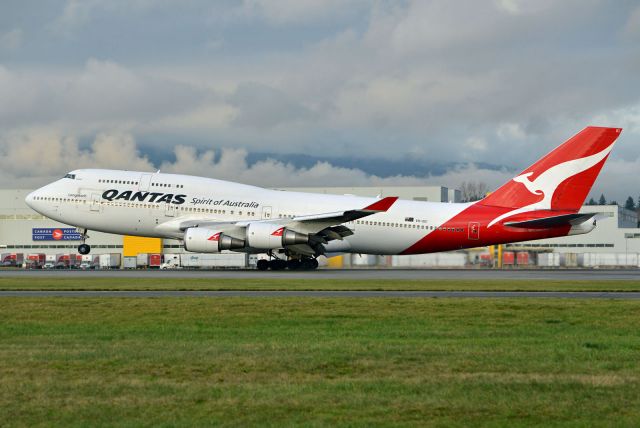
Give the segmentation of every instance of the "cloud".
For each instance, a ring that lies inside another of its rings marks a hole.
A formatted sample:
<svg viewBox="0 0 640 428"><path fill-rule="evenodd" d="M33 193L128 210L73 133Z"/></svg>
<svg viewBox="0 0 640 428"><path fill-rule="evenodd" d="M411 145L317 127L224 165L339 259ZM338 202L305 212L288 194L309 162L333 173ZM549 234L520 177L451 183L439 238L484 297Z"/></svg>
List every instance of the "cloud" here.
<svg viewBox="0 0 640 428"><path fill-rule="evenodd" d="M17 28L0 35L0 51L14 51L18 49L22 45L23 37L23 33L21 29Z"/></svg>
<svg viewBox="0 0 640 428"><path fill-rule="evenodd" d="M145 123L199 108L209 91L173 80L159 78L130 70L113 62L89 59L81 70L54 73L44 72L16 72L0 65L0 124L6 127L45 126L58 123L69 128L95 130L104 127L128 127Z"/></svg>

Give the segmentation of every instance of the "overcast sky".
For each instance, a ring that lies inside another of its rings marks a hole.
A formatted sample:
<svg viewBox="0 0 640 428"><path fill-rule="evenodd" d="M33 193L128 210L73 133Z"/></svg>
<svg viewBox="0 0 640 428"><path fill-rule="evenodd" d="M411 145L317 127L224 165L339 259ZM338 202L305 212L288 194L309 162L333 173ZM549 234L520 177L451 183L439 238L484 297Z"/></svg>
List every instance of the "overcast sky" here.
<svg viewBox="0 0 640 428"><path fill-rule="evenodd" d="M593 192L622 202L627 195L640 196L640 7L638 1L551 0L439 1L305 0L188 1L152 0L3 1L0 6L0 178L2 187L27 188L40 185L74 168L91 167L175 171L270 186L400 184L438 184L453 187L470 178L497 186L584 127L592 124L625 128ZM402 170L403 162L425 165L424 173ZM320 162L297 164L295 154ZM389 161L390 167L361 167L370 159L373 166ZM444 164L448 171L433 173L433 164Z"/></svg>

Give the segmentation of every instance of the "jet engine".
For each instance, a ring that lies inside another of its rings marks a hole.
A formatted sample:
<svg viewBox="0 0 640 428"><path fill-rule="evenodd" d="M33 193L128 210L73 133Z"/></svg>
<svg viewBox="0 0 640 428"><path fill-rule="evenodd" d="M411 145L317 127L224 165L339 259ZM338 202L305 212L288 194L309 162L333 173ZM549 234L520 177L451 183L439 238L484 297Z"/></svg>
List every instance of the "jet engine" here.
<svg viewBox="0 0 640 428"><path fill-rule="evenodd" d="M291 230L281 226L275 225L271 223L252 223L247 226L246 233L246 240L249 247L260 249L276 249L298 244L305 244L309 242L309 235Z"/></svg>
<svg viewBox="0 0 640 428"><path fill-rule="evenodd" d="M245 241L241 239L235 238L225 234L223 232L205 228L188 228L184 235L184 246L185 250L193 252L216 253L225 250L237 250L245 247Z"/></svg>

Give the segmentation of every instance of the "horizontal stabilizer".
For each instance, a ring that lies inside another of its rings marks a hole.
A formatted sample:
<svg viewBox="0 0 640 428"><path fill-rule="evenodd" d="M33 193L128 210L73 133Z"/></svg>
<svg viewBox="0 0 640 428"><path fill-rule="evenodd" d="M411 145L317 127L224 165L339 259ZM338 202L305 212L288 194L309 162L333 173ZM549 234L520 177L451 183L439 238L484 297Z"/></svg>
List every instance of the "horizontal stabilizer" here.
<svg viewBox="0 0 640 428"><path fill-rule="evenodd" d="M566 226L574 226L583 223L600 214L601 213L576 213L572 214L568 214L548 217L516 222L508 222L504 223L504 226L531 229L543 229Z"/></svg>

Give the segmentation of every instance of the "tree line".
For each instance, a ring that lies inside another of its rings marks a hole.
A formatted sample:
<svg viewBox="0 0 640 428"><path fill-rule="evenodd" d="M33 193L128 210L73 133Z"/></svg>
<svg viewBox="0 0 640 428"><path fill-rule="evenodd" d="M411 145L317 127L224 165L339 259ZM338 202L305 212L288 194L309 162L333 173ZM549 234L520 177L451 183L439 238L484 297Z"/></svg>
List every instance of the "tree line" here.
<svg viewBox="0 0 640 428"><path fill-rule="evenodd" d="M600 197L597 202L594 198L590 198L586 205L621 205L615 200L608 201L603 193ZM632 196L628 196L623 207L630 210L635 210L640 208L640 195L638 198L637 204Z"/></svg>
<svg viewBox="0 0 640 428"><path fill-rule="evenodd" d="M486 183L478 181L465 181L460 185L461 197L462 202L471 202L479 200L485 197L489 192L489 188ZM600 197L597 202L594 198L590 198L586 205L621 205L615 200L608 201L603 193ZM632 196L628 196L624 204L624 208L631 210L640 209L640 195L637 200L637 203Z"/></svg>

